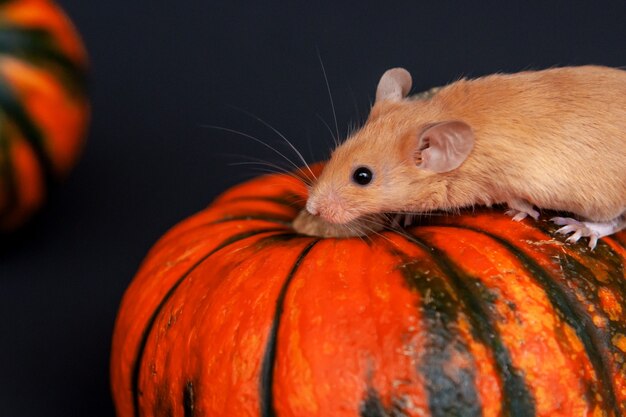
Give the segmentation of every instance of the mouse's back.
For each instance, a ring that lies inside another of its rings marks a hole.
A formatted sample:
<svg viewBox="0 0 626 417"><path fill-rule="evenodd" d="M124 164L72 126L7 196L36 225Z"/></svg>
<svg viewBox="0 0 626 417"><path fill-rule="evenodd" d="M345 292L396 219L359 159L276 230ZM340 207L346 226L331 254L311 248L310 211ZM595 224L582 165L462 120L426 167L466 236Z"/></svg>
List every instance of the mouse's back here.
<svg viewBox="0 0 626 417"><path fill-rule="evenodd" d="M486 187L498 186L505 192L512 192L540 207L576 212L587 217L614 217L616 211L623 211L626 200L626 71L596 66L586 66L522 72L515 74L498 74L471 80L460 80L444 88L430 100L429 105L438 109L438 118L445 120L462 120L471 126L475 135L475 149L458 171L459 176L480 173L489 183L493 178L496 183ZM598 216L599 212L608 214Z"/></svg>

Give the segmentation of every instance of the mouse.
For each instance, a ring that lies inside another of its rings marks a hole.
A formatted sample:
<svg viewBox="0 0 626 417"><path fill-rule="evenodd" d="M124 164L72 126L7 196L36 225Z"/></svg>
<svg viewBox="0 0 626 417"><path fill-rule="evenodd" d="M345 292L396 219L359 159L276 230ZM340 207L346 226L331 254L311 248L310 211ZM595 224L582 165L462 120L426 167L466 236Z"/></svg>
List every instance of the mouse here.
<svg viewBox="0 0 626 417"><path fill-rule="evenodd" d="M424 215L438 211L457 213L461 208L505 204L513 221L520 221L529 216L538 220L541 209L569 213L571 217L555 217L550 220L561 227L555 232L567 235L570 243L587 236L592 250L600 238L626 228L626 70L596 65L584 65L494 74L471 79L463 78L419 96L409 96L413 79L405 68L393 68L384 72L377 85L375 100L364 125L333 150L321 173L310 187L305 208L293 224L297 231L340 237L356 236L383 230L390 213L398 213L408 224L415 214Z"/></svg>

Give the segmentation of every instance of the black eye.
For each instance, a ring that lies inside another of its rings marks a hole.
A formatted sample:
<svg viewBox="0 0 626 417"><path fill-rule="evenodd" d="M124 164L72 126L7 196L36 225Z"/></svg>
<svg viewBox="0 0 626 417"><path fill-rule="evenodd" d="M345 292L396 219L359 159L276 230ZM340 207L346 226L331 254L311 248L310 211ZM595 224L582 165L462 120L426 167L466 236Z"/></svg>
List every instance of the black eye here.
<svg viewBox="0 0 626 417"><path fill-rule="evenodd" d="M353 181L360 185L366 185L370 183L372 181L373 175L372 171L369 168L365 167L358 167L353 173Z"/></svg>

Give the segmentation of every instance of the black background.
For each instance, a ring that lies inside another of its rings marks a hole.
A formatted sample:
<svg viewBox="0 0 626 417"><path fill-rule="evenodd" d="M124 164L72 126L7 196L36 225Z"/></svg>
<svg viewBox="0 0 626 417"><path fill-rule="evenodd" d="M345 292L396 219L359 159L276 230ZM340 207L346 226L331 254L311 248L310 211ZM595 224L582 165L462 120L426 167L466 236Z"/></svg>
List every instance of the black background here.
<svg viewBox="0 0 626 417"><path fill-rule="evenodd" d="M201 209L227 187L258 174L252 166L229 165L255 158L280 164L280 157L251 139L206 127L214 124L248 133L288 153L288 149L276 134L239 108L250 112L282 131L311 161L326 157L332 139L326 124L336 129L320 59L325 66L341 135L366 117L379 76L389 67L404 66L414 75L414 92L452 81L458 77L554 66L592 63L614 66L626 66L626 2L469 2L436 1L374 2L296 1L282 2L126 0L64 0L60 2L80 30L91 57L91 88L93 119L82 161L44 209L18 236L4 237L0 258L0 416L114 416L108 383L108 359L115 314L124 290L150 247L170 226Z"/></svg>

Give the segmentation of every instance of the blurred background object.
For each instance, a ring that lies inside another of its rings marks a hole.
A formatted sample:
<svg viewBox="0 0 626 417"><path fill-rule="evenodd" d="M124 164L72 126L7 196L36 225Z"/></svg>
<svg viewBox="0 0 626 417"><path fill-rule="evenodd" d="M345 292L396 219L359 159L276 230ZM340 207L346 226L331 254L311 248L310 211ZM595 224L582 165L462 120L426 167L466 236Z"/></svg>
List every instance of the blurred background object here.
<svg viewBox="0 0 626 417"><path fill-rule="evenodd" d="M80 39L72 24L59 8L52 1L14 0L0 3L0 232L11 232L20 226L42 205L51 189L64 179L74 165L81 150L88 118L88 106L86 94L86 75L87 57Z"/></svg>

